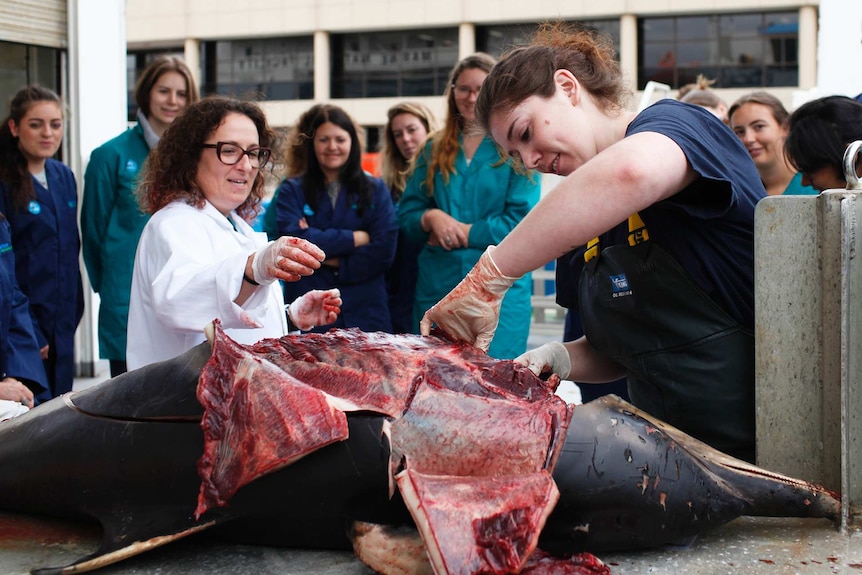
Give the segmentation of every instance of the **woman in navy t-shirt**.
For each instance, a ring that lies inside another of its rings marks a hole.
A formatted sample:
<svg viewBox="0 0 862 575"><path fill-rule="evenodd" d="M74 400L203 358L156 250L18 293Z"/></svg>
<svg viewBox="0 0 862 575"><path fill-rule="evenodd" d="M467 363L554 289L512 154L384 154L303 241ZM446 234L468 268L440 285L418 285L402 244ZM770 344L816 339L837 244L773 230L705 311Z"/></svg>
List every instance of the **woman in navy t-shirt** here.
<svg viewBox="0 0 862 575"><path fill-rule="evenodd" d="M499 61L486 80L477 105L477 119L501 149L528 168L566 176L498 246L490 248L459 285L425 315L423 334L435 323L452 337L483 345L494 330L500 302L513 279L583 245L581 256L570 259L578 279L578 300L585 336L573 342L547 344L517 359L538 373L548 370L578 382L601 383L626 375L631 399L636 406L727 453L749 460L754 459L754 210L765 191L753 162L735 135L709 111L672 100L662 100L639 113L626 111L622 78L609 40L593 33L556 24L542 28L531 46L514 48Z"/></svg>

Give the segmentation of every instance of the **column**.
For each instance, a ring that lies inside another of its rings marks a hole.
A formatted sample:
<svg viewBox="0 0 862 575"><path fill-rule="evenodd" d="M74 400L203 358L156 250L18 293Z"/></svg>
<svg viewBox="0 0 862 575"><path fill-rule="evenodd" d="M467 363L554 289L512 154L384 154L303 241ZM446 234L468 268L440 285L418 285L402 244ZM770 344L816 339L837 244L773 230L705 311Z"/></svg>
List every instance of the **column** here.
<svg viewBox="0 0 862 575"><path fill-rule="evenodd" d="M67 7L68 55L68 89L65 96L70 110L68 136L64 144L64 160L75 174L80 195L83 188L83 176L91 150L122 132L127 126L126 31L125 18L125 3L114 0L69 0ZM93 293L82 263L84 287L85 313L77 330L75 344L76 376L95 376L95 364L98 359L96 334L98 297Z"/></svg>
<svg viewBox="0 0 862 575"><path fill-rule="evenodd" d="M459 26L459 59L462 59L472 54L476 51L476 40L475 25L471 23L461 23Z"/></svg>
<svg viewBox="0 0 862 575"><path fill-rule="evenodd" d="M637 18L635 14L623 14L620 19L620 65L624 80L631 91L635 92L638 88L637 68L638 56Z"/></svg>
<svg viewBox="0 0 862 575"><path fill-rule="evenodd" d="M331 77L329 31L316 30L313 38L314 46L314 100L321 101L330 99L330 81Z"/></svg>
<svg viewBox="0 0 862 575"><path fill-rule="evenodd" d="M201 80L202 80L201 60L200 47L200 40L192 38L187 38L184 43L184 59L186 64L189 68L199 89L202 90Z"/></svg>

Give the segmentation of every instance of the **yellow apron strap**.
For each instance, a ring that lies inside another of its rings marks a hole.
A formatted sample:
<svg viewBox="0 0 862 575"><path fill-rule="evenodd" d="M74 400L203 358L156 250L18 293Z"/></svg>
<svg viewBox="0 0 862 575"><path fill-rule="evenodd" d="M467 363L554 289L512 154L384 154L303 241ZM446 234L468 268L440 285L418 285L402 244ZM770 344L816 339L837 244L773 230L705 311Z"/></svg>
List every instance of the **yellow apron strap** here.
<svg viewBox="0 0 862 575"><path fill-rule="evenodd" d="M628 218L628 227L629 231L628 240L630 247L648 240L649 236L648 231L638 212ZM584 258L585 263L588 262L598 255L600 249L599 242L599 238L595 237L587 243Z"/></svg>
<svg viewBox="0 0 862 575"><path fill-rule="evenodd" d="M629 231L628 240L630 247L648 240L649 238L647 229L638 212L628 218L628 223Z"/></svg>

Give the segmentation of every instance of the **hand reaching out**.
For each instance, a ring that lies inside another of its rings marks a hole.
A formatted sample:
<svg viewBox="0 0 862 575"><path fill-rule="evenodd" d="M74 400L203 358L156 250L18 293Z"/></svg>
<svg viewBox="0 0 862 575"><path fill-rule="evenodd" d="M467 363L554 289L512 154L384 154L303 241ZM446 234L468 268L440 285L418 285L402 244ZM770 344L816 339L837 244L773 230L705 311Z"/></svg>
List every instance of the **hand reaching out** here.
<svg viewBox="0 0 862 575"><path fill-rule="evenodd" d="M421 335L429 335L435 322L454 341L466 341L485 351L489 348L499 321L500 309L504 295L517 278L503 276L490 255L494 246L489 246L465 278L445 297L426 312L420 324Z"/></svg>
<svg viewBox="0 0 862 575"><path fill-rule="evenodd" d="M562 379L567 379L570 375L572 366L570 355L566 347L562 343L556 342L549 342L535 349L528 351L513 360L527 367L537 376L548 371L556 374Z"/></svg>
<svg viewBox="0 0 862 575"><path fill-rule="evenodd" d="M314 270L319 268L325 257L324 252L314 244L303 239L289 236L282 236L259 249L253 256L252 267L254 274L253 278L258 284L267 285L277 280L290 281L298 281L301 277L313 274Z"/></svg>
<svg viewBox="0 0 862 575"><path fill-rule="evenodd" d="M328 290L313 290L299 297L288 306L288 315L291 322L301 330L309 330L318 325L327 325L336 321L342 302L338 288Z"/></svg>

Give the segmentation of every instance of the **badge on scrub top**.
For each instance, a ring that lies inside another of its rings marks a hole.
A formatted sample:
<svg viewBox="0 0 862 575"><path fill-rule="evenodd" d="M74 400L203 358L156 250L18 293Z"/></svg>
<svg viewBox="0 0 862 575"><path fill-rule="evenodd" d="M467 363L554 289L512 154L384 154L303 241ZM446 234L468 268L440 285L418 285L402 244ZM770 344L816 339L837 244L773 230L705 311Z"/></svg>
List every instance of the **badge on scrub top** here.
<svg viewBox="0 0 862 575"><path fill-rule="evenodd" d="M28 210L30 214L36 215L40 213L41 211L41 207L37 200L33 200L29 202L28 206Z"/></svg>
<svg viewBox="0 0 862 575"><path fill-rule="evenodd" d="M305 204L303 208L303 212L305 216L313 216L315 212L314 212L308 204Z"/></svg>
<svg viewBox="0 0 862 575"><path fill-rule="evenodd" d="M136 173L138 170L138 165L134 160L130 159L129 159L126 164L125 168L127 172L132 173Z"/></svg>

